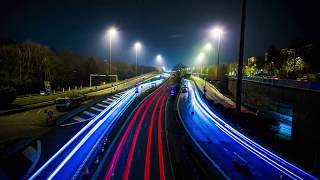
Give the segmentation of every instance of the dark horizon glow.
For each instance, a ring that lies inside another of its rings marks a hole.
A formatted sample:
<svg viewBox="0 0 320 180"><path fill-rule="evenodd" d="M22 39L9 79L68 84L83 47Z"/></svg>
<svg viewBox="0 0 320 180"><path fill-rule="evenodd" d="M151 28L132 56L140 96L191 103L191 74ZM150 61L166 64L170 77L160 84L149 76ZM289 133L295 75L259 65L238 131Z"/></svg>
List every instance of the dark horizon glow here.
<svg viewBox="0 0 320 180"><path fill-rule="evenodd" d="M38 0L29 1L5 1L0 8L0 20L2 27L0 31L0 38L18 40L18 41L31 40L59 50L70 49L81 55L97 57L101 59L108 59L108 44L104 36L105 30L114 25L119 31L119 40L113 44L113 60L122 59L134 64L135 60L131 47L136 40L143 42L144 46L141 56L141 63L149 65L155 65L155 56L159 53L163 55L165 66L170 68L178 63L190 65L192 64L200 46L207 42L208 30L215 25L223 26L225 33L222 38L221 51L221 63L227 63L236 62L239 42L240 6L240 1L233 0L226 2L221 0L197 2L171 1L105 1L90 1L46 2ZM316 21L320 15L315 10L315 2L293 1L286 0L282 1L270 0L272 1L248 1L247 6L247 14L245 56L263 55L267 48L272 45L280 48L287 47L291 40L298 38L315 41L319 40L319 27Z"/></svg>

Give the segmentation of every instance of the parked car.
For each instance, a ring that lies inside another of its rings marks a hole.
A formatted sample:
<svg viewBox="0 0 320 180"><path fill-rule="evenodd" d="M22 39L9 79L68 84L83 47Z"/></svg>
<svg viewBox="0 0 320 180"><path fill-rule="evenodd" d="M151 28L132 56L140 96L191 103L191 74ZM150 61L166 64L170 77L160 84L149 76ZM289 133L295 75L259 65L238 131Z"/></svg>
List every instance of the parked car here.
<svg viewBox="0 0 320 180"><path fill-rule="evenodd" d="M57 98L55 102L56 102L56 109L61 111L65 110L69 110L80 105L81 105L81 104L84 99L82 96L74 96L76 97L71 97Z"/></svg>
<svg viewBox="0 0 320 180"><path fill-rule="evenodd" d="M41 90L39 94L43 96L48 95L49 95L49 93L45 91L43 91Z"/></svg>

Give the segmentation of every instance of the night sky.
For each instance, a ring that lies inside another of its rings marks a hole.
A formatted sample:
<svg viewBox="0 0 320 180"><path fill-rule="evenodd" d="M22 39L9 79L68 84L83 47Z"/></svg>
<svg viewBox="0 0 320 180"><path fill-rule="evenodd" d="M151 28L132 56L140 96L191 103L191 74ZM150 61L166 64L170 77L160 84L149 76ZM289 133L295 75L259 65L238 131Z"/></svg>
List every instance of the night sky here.
<svg viewBox="0 0 320 180"><path fill-rule="evenodd" d="M119 31L116 41L113 46L113 59L123 59L133 63L134 59L132 48L134 41L139 40L144 44L143 57L144 64L154 65L154 56L160 52L165 60L165 64L169 68L178 63L190 65L199 51L197 49L205 43L209 37L208 30L215 25L221 25L225 31L222 39L221 52L221 63L236 62L239 47L240 12L241 8L240 1L236 0L186 1L155 1L151 0L129 1L111 1L105 0L73 1L63 2L58 0L49 2L41 1L20 1L14 0L2 1L0 7L0 38L18 40L18 41L29 40L43 44L59 50L70 49L81 55L97 57L103 59L108 58L108 41L104 37L105 30L111 26L116 26ZM246 38L245 56L262 55L269 46L273 44L277 47L286 47L291 40L298 38L315 41L319 40L319 14L316 10L316 2L276 0L247 0L247 9Z"/></svg>

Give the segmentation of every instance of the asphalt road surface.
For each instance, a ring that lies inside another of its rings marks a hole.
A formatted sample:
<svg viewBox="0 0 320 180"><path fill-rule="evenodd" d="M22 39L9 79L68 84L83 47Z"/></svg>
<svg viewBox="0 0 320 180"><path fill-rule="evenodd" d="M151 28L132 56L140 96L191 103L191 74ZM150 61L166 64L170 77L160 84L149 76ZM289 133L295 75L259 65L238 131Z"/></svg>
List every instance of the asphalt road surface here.
<svg viewBox="0 0 320 180"><path fill-rule="evenodd" d="M164 83L151 94L143 100L139 107L134 111L131 114L128 118L128 122L124 128L124 130L116 140L114 144L111 148L110 154L107 161L104 179L166 179L170 170L168 162L165 155L164 130L164 115L165 103L169 95L169 90L166 83Z"/></svg>
<svg viewBox="0 0 320 180"><path fill-rule="evenodd" d="M29 178L32 179L63 179L78 178L83 172L90 158L94 156L99 148L103 142L104 137L111 132L118 119L136 97L136 89L138 88L142 90L148 89L153 84L161 83L163 80L157 80L155 81L149 82L128 90L116 100L113 102L97 116L87 124L60 149L45 163Z"/></svg>
<svg viewBox="0 0 320 180"><path fill-rule="evenodd" d="M295 166L269 150L256 143L230 126L217 114L210 109L202 99L193 82L188 81L187 86L188 84L189 91L180 95L177 105L179 115L183 123L189 134L198 145L199 148L219 171L227 178L236 179L316 179L316 178Z"/></svg>

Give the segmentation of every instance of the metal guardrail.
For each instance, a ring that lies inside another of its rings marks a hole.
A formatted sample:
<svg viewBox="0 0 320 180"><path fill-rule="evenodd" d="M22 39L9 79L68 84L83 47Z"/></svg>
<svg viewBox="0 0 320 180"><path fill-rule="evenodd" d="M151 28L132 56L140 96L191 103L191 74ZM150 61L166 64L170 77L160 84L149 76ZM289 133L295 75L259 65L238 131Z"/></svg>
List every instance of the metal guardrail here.
<svg viewBox="0 0 320 180"><path fill-rule="evenodd" d="M304 81L295 80L281 79L268 78L260 77L251 77L247 76L242 78L244 79L242 80L250 81L267 84L275 86L288 87L297 89L301 89L306 90L320 92L320 83L316 82ZM233 76L229 76L229 78L233 79L237 79L237 78Z"/></svg>

